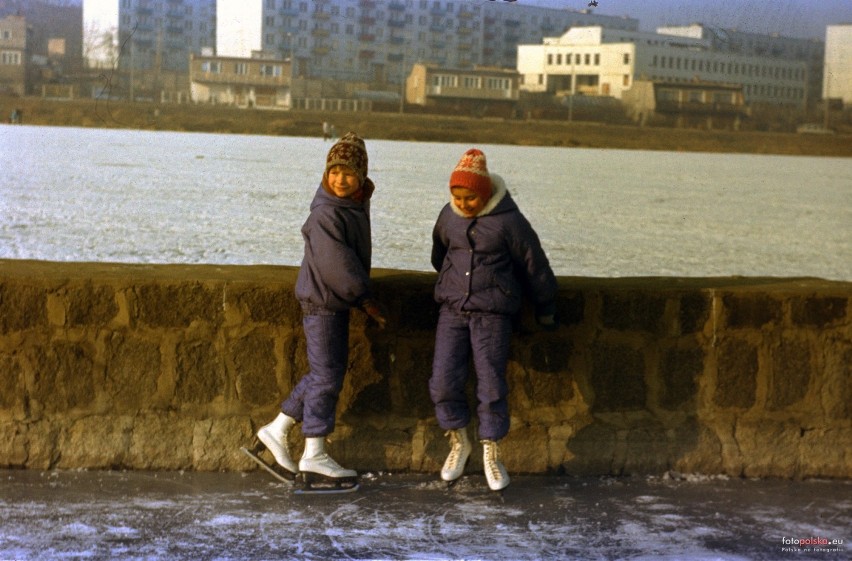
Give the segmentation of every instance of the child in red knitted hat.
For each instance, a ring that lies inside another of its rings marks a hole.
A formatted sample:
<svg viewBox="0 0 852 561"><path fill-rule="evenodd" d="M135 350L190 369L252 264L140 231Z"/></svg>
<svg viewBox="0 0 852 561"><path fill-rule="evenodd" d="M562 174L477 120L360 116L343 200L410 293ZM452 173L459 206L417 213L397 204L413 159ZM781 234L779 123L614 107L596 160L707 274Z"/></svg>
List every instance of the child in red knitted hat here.
<svg viewBox="0 0 852 561"><path fill-rule="evenodd" d="M429 387L439 425L446 431L452 447L441 471L442 480L452 482L461 476L471 450L466 428L471 419L465 388L468 377L468 364L471 357L477 374L478 435L483 447L483 464L489 487L496 492L509 485L509 477L499 457L497 442L509 432L507 369L513 316L519 311L525 293L535 302L538 323L548 329L556 329L555 304L557 283L537 235L508 192L502 178L488 171L485 154L476 148L466 151L451 174L449 185L452 200L441 210L433 231L432 265L439 273L435 289L435 299L440 305L432 374Z"/></svg>

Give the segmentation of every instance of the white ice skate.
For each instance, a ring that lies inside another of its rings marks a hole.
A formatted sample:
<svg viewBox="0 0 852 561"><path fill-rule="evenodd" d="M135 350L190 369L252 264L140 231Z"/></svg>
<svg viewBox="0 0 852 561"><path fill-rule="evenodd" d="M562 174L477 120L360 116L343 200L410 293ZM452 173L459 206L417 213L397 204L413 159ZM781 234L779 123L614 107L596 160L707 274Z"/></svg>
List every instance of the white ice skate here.
<svg viewBox="0 0 852 561"><path fill-rule="evenodd" d="M507 487L510 482L510 478L504 466L499 458L499 449L496 441L490 440L482 440L483 450L483 464L484 470L489 487L493 491L500 491Z"/></svg>
<svg viewBox="0 0 852 561"><path fill-rule="evenodd" d="M296 480L298 492L303 493L332 493L349 492L357 490L359 485L356 471L343 468L325 452L325 437L306 437L305 451L299 463L299 473Z"/></svg>
<svg viewBox="0 0 852 561"><path fill-rule="evenodd" d="M468 438L466 426L462 428L454 430L450 430L445 433L450 439L451 449L443 465L441 472L441 478L452 486L462 475L471 452L471 444Z"/></svg>
<svg viewBox="0 0 852 561"><path fill-rule="evenodd" d="M243 452L278 479L287 482L292 482L296 476L298 467L291 457L288 448L288 435L291 428L296 424L296 420L284 414L280 413L272 422L260 428L257 433L257 442L253 449L242 448ZM260 455L264 448L270 451L275 459L276 464L271 464L264 460Z"/></svg>

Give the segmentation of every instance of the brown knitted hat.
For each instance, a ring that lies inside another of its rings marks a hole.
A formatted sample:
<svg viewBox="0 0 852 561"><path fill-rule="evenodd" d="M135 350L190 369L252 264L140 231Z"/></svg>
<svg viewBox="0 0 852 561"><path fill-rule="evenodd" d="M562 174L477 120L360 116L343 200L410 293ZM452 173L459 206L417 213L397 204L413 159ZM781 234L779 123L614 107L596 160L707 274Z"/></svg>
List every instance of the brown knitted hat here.
<svg viewBox="0 0 852 561"><path fill-rule="evenodd" d="M328 152L325 169L324 177L330 168L336 165L344 165L354 170L358 177L362 186L364 185L368 172L368 157L364 141L355 133L351 131L341 137L339 141L334 144Z"/></svg>

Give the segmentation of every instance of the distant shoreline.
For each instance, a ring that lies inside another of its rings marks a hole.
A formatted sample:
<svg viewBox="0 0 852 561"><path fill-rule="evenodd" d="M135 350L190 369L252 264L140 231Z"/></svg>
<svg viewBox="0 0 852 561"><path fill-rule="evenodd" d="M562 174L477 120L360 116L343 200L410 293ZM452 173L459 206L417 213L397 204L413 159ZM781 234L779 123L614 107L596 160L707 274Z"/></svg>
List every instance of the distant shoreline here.
<svg viewBox="0 0 852 561"><path fill-rule="evenodd" d="M223 106L135 103L84 99L69 101L46 100L39 98L0 97L0 115L4 124L14 108L22 110L22 124L41 125L290 136L321 136L322 121L332 122L339 133L353 129L366 138L392 140L545 146L698 152L767 154L836 157L852 157L852 138L846 134L826 135L745 131L705 130L630 126L584 122L483 119L404 113L348 113L238 109Z"/></svg>

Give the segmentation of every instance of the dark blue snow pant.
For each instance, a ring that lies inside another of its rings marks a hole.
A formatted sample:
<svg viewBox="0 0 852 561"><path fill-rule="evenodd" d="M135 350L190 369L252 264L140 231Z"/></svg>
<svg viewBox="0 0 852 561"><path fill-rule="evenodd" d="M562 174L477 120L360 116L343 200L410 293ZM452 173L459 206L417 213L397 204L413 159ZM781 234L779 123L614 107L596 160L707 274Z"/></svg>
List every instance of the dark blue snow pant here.
<svg viewBox="0 0 852 561"><path fill-rule="evenodd" d="M498 440L507 435L509 429L508 388L506 373L512 328L512 321L509 315L477 313L459 313L445 307L440 312L437 327L432 376L429 382L430 395L435 406L437 420L442 429L447 430L463 428L469 424L471 416L465 388L469 373L469 360L472 353L477 380L476 395L478 400L477 413L479 421L478 435L480 439Z"/></svg>
<svg viewBox="0 0 852 561"><path fill-rule="evenodd" d="M303 305L303 324L307 347L307 354L310 370L299 382L288 398L281 405L282 412L302 423L302 432L305 437L323 437L334 431L336 407L348 364L349 340L349 311L339 312Z"/></svg>

